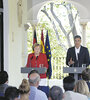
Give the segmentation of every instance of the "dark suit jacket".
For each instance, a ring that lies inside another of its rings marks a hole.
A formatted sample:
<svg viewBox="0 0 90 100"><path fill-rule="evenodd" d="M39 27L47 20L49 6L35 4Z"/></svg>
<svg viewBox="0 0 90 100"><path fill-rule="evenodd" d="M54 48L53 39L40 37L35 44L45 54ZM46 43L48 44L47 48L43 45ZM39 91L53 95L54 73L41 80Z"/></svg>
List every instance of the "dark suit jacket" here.
<svg viewBox="0 0 90 100"><path fill-rule="evenodd" d="M8 87L8 85L6 84L1 84L0 87L0 93L5 93L5 91Z"/></svg>
<svg viewBox="0 0 90 100"><path fill-rule="evenodd" d="M78 57L79 60L77 62L75 51L75 47L73 47L69 48L67 52L66 63L68 66L68 62L70 61L71 57L75 63L69 67L82 67L82 64L86 64L87 67L89 64L89 53L87 48L82 46L81 45L80 51Z"/></svg>

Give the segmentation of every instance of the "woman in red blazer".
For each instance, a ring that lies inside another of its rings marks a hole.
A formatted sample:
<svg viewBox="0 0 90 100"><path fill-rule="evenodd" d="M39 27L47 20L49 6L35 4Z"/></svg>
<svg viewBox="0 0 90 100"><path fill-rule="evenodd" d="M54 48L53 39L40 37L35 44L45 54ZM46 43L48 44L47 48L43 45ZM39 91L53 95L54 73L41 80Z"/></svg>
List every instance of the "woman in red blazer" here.
<svg viewBox="0 0 90 100"><path fill-rule="evenodd" d="M26 67L39 67L37 68L42 67L46 67L48 70L48 63L47 59L46 54L41 53L41 46L39 44L35 43L33 47L34 53L29 54L28 57L27 63ZM44 74L40 74L40 78L46 78L46 73Z"/></svg>

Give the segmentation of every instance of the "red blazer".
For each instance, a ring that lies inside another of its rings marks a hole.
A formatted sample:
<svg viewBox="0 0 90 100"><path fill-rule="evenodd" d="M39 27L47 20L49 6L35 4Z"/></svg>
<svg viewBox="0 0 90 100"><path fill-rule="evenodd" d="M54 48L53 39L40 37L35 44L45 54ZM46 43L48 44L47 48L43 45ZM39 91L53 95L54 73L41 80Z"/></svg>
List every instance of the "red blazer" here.
<svg viewBox="0 0 90 100"><path fill-rule="evenodd" d="M28 55L28 58L26 67L39 67L37 68L41 67L42 63L44 68L45 66L48 70L48 63L47 59L46 54L40 53L38 57L36 59L36 55L35 57L34 53L32 53ZM46 73L44 74L40 74L40 78L46 78Z"/></svg>

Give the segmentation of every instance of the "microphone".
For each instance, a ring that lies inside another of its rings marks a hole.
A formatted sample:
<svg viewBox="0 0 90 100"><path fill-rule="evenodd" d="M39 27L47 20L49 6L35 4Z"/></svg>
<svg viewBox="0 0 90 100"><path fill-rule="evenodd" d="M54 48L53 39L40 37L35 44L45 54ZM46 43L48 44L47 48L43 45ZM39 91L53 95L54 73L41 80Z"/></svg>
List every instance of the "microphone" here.
<svg viewBox="0 0 90 100"><path fill-rule="evenodd" d="M37 61L38 57L38 55L36 58Z"/></svg>
<svg viewBox="0 0 90 100"><path fill-rule="evenodd" d="M77 53L78 57L78 61L79 59L79 53Z"/></svg>
<svg viewBox="0 0 90 100"><path fill-rule="evenodd" d="M36 56L36 62L35 60L36 64L36 68L37 66L37 62L38 56Z"/></svg>
<svg viewBox="0 0 90 100"><path fill-rule="evenodd" d="M30 62L29 67L31 67L31 60L33 59L33 55L30 59Z"/></svg>
<svg viewBox="0 0 90 100"><path fill-rule="evenodd" d="M77 63L78 68L79 66L79 53L77 53L77 58L78 56Z"/></svg>
<svg viewBox="0 0 90 100"><path fill-rule="evenodd" d="M74 67L74 63L73 62L72 67ZM74 58L72 58L72 61L74 61Z"/></svg>
<svg viewBox="0 0 90 100"><path fill-rule="evenodd" d="M33 57L33 55L31 58L32 61Z"/></svg>

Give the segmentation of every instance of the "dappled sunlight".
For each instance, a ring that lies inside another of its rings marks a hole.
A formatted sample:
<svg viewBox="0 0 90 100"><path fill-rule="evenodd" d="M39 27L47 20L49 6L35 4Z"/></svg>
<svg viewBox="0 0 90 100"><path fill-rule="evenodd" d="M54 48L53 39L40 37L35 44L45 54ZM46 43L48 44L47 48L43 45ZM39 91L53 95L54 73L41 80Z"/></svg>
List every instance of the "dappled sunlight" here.
<svg viewBox="0 0 90 100"><path fill-rule="evenodd" d="M81 29L80 25L79 20L80 19L79 14L77 10L74 5L70 4L66 2L62 2L63 1L59 2L55 2L55 3L50 2L46 4L43 5L40 9L38 13L37 19L38 17L38 23L36 27L36 32L38 43L40 43L41 39L41 31L43 28L44 38L44 42L45 44L46 36L46 31L48 30L49 37L51 49L52 57L52 62L51 60L52 64L53 72L52 78L57 78L57 79L61 78L60 79L64 77L63 72L63 67L66 66L66 60L64 59L61 63L61 61L57 61L60 63L55 63L57 62L56 58L60 58L59 57L63 59L63 57L65 58L66 56L67 49L72 46L74 46L73 37L78 34L79 35L81 35ZM33 31L31 25L28 31L28 51L29 53L32 52L32 48L33 34L32 35ZM56 71L55 69L56 67Z"/></svg>

